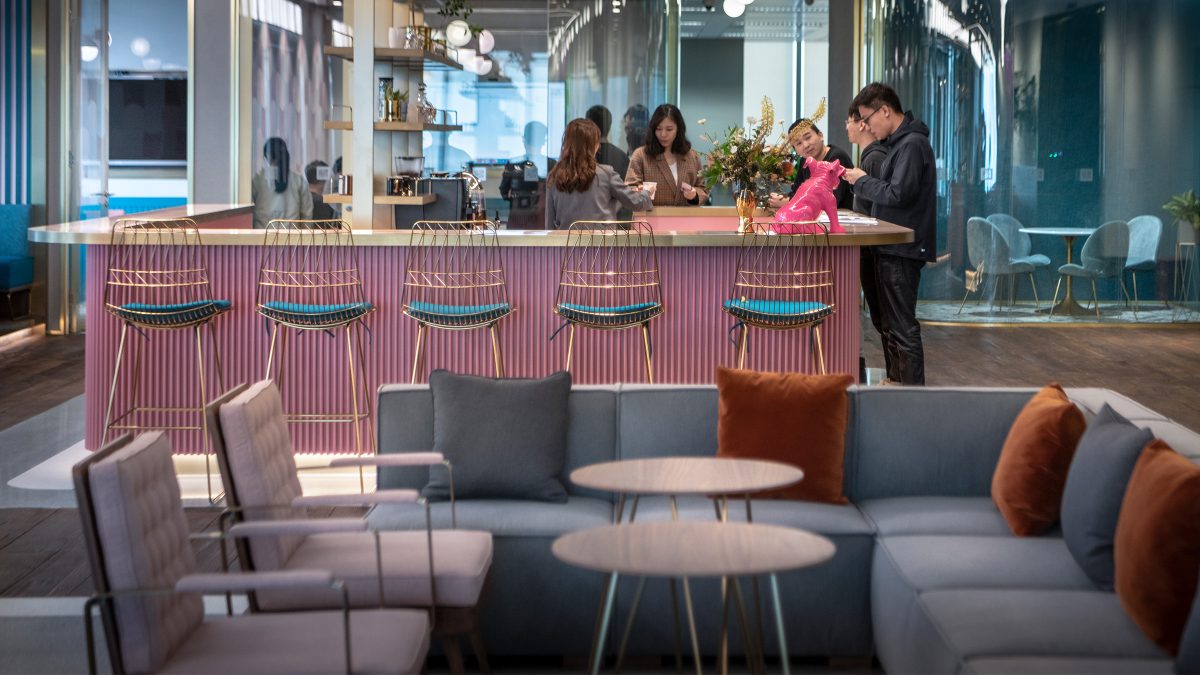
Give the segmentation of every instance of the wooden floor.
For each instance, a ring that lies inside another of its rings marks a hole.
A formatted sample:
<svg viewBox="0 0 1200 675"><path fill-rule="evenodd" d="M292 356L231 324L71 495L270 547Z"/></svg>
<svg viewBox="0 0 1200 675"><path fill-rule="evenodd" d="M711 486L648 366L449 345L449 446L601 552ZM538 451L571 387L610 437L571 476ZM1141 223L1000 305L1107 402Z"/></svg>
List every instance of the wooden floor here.
<svg viewBox="0 0 1200 675"><path fill-rule="evenodd" d="M1200 329L1195 326L1142 327L979 327L927 325L923 328L928 385L1037 386L1054 380L1066 386L1108 387L1127 395L1193 429L1200 429ZM91 589L78 517L74 509L0 509L0 597L86 595ZM0 345L0 428L5 428L83 393L83 337L36 337ZM214 528L218 509L188 509L189 522L195 532ZM213 542L196 548L204 571L219 569L219 550ZM871 341L863 348L870 367L883 365L877 342ZM337 515L349 515L352 511L338 510Z"/></svg>

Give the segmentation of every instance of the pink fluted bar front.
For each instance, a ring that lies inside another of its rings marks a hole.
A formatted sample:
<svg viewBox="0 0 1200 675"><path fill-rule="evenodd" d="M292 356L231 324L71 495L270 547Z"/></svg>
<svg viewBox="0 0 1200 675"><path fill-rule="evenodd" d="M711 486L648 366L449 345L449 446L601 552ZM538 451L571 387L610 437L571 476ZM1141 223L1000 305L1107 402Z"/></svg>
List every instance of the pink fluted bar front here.
<svg viewBox="0 0 1200 675"><path fill-rule="evenodd" d="M651 322L656 383L713 383L716 365L733 366L736 354L729 333L734 321L720 309L729 292L740 238L732 232L699 232L687 226L671 230L656 223L656 240L662 274L665 314ZM567 347L566 330L554 342L549 339L560 323L552 311L564 238L563 233L501 232L501 250L515 312L499 325L508 377L541 377L562 368ZM255 281L262 251L262 232L242 229L206 229L202 237L215 296L232 301L233 310L213 322L225 387L263 378L269 342L268 326L254 311ZM367 298L377 306L364 335L368 392L385 383L409 381L417 326L400 312L401 282L410 235L394 229L355 231ZM103 291L109 253L107 226L102 223L75 223L31 229L30 240L51 244L87 245L86 447L100 447L109 387L115 364L121 324L103 310ZM821 330L828 371L856 374L859 351L858 284L859 246L911 241L911 231L882 222L878 227L852 227L821 250L835 274L837 311ZM282 387L286 407L294 412L349 411L344 338L318 332L305 332L291 337ZM182 407L197 404L195 335L189 331L148 332L139 386L143 405ZM575 383L645 382L639 330L600 332L581 329L577 332L573 370ZM433 332L428 344L425 366L483 375L494 374L487 332ZM812 372L808 332L751 330L746 367L763 370ZM354 451L350 425L293 425L293 439L297 452L329 453ZM178 452L199 452L204 448L200 432L171 432ZM208 357L204 374L208 400L219 394L214 363ZM125 370L119 396L129 391L132 368ZM210 358L210 333L204 331L204 352ZM697 217L711 217L698 208Z"/></svg>

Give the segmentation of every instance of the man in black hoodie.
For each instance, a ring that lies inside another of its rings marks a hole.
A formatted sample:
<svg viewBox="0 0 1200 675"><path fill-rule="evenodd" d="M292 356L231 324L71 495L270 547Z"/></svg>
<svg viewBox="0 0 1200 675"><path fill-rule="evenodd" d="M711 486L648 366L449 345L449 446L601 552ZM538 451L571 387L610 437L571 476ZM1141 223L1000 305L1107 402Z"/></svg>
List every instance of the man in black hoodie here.
<svg viewBox="0 0 1200 675"><path fill-rule="evenodd" d="M854 195L872 201L872 216L907 227L914 231L914 242L877 247L876 274L885 339L894 353L887 377L892 381L908 385L923 385L925 380L920 326L915 315L921 269L936 258L936 168L927 125L903 111L898 95L892 88L879 82L863 88L852 102L871 135L885 144L889 154L882 164L878 179L859 169L848 170L844 177L853 187Z"/></svg>

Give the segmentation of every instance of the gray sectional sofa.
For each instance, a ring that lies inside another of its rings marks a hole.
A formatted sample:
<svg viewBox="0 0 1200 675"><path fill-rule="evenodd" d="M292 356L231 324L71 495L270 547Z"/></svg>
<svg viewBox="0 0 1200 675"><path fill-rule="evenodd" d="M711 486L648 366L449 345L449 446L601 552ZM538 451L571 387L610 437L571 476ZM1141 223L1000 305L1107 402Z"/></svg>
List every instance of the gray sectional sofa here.
<svg viewBox="0 0 1200 675"><path fill-rule="evenodd" d="M1200 606L1194 606L1179 665L1145 637L1122 609L1114 593L1097 589L1077 565L1056 530L1042 537L1013 537L990 497L991 477L1008 430L1034 389L851 387L845 462L845 492L852 503L844 506L792 501L755 501L754 520L803 528L829 537L838 548L828 564L781 577L790 653L839 657L877 656L888 672L1185 672L1187 654L1200 659ZM610 523L614 512L614 496L573 487L565 477L576 467L617 459L664 456L715 455L718 394L714 386L622 385L574 387L569 402L569 436L564 477L570 497L565 504L468 499L458 502L458 527L485 529L495 534L495 556L482 624L488 647L494 654L583 655L588 652L603 576L568 566L551 556L550 543L563 532ZM433 405L427 386L388 385L380 389L378 404L379 452L392 454L432 448ZM1067 389L1067 393L1089 419L1105 403L1200 464L1200 435L1108 389ZM670 654L672 637L668 590L664 583L649 583L630 649L635 654ZM714 652L719 624L719 595L714 582L694 584L702 647ZM379 505L368 516L381 529L423 527L423 517L409 509ZM422 487L428 471L384 468L379 477L380 488ZM637 520L666 519L670 513L663 500L642 499ZM681 503L682 518L712 519L712 504L699 498ZM623 618L632 599L633 583L622 585L617 608ZM449 526L448 504L435 505L435 523Z"/></svg>

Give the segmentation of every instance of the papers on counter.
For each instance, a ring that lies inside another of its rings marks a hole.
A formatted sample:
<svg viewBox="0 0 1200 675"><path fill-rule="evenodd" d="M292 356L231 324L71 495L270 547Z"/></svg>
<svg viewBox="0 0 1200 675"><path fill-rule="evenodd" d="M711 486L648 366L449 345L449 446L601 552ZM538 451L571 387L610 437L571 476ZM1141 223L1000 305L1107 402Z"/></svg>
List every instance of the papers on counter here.
<svg viewBox="0 0 1200 675"><path fill-rule="evenodd" d="M878 226L878 219L848 211L838 211L839 224L844 225L862 226ZM830 223L828 216L822 211L818 217L818 222L825 223Z"/></svg>

